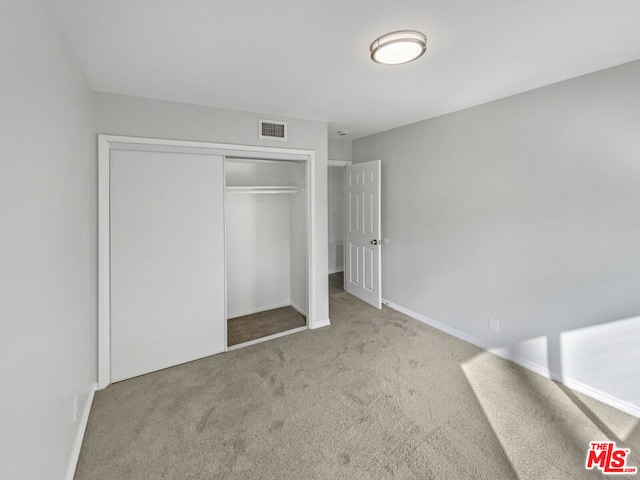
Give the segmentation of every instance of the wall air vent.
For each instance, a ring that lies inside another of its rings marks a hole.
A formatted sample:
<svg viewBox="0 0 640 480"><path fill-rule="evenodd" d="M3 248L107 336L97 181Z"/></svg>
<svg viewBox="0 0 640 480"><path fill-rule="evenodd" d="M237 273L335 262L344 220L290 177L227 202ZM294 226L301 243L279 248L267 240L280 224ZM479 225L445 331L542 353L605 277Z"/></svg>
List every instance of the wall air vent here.
<svg viewBox="0 0 640 480"><path fill-rule="evenodd" d="M284 122L272 120L267 120L259 119L259 139L273 139L287 141L287 122Z"/></svg>

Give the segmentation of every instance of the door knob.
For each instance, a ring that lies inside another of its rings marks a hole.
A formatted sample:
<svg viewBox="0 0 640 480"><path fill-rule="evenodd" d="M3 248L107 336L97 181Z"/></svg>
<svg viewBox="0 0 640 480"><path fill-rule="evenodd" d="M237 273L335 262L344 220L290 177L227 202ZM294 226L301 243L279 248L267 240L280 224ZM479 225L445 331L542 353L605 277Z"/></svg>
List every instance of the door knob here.
<svg viewBox="0 0 640 480"><path fill-rule="evenodd" d="M377 245L379 244L378 240L374 239L373 241L372 239L370 243L373 245Z"/></svg>

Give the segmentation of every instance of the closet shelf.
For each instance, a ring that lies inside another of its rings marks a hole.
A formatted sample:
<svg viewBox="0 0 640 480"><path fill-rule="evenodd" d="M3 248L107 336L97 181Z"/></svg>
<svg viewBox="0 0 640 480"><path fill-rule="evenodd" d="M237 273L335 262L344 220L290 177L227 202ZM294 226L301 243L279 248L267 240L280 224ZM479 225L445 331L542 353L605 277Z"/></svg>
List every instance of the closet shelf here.
<svg viewBox="0 0 640 480"><path fill-rule="evenodd" d="M227 186L225 190L229 193L261 194L281 194L285 193L287 194L300 193L302 187L294 186Z"/></svg>

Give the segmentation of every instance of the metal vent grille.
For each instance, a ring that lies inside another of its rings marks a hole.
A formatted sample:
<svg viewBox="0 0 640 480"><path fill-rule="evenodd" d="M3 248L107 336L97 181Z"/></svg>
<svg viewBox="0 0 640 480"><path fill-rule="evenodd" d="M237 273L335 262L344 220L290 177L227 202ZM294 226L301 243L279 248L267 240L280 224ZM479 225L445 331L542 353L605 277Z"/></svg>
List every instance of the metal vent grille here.
<svg viewBox="0 0 640 480"><path fill-rule="evenodd" d="M287 140L287 123L278 121L268 120L264 120L260 119L259 122L259 139L270 139Z"/></svg>

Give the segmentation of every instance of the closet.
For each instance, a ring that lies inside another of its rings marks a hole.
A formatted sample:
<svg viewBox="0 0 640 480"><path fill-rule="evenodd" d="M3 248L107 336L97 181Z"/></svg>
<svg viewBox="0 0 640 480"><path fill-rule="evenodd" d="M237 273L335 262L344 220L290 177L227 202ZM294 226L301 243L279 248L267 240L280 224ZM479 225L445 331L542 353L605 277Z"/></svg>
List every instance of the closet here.
<svg viewBox="0 0 640 480"><path fill-rule="evenodd" d="M306 328L309 311L310 245L309 230L311 205L308 192L310 152L215 144L108 136L100 136L99 259L99 388L111 383L187 362L275 336ZM232 339L228 324L235 325Z"/></svg>
<svg viewBox="0 0 640 480"><path fill-rule="evenodd" d="M307 239L306 162L267 160L226 157L225 162L226 191L227 325L229 347L249 341L305 326L308 302L307 273Z"/></svg>

